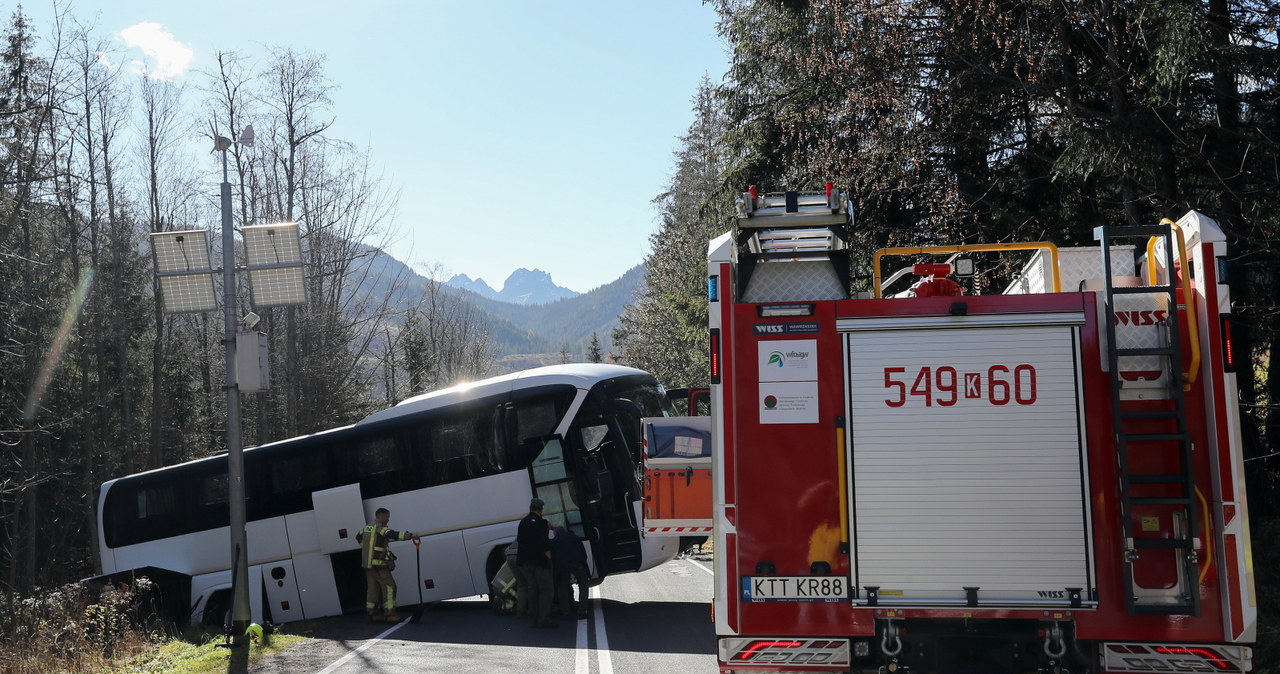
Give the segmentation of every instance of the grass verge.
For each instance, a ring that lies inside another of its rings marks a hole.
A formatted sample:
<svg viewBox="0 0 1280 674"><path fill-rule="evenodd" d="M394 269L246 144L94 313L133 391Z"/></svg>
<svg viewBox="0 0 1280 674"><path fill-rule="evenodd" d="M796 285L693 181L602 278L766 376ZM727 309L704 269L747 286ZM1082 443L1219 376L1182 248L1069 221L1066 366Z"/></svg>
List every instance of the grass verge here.
<svg viewBox="0 0 1280 674"><path fill-rule="evenodd" d="M221 642L221 638L215 638L201 644L195 644L177 638L160 644L152 650L140 653L116 663L101 671L113 674L226 674L232 655L228 649L219 648L215 645ZM253 664L264 658L296 644L307 641L306 637L294 635L276 634L270 637L267 643L250 645L249 664Z"/></svg>

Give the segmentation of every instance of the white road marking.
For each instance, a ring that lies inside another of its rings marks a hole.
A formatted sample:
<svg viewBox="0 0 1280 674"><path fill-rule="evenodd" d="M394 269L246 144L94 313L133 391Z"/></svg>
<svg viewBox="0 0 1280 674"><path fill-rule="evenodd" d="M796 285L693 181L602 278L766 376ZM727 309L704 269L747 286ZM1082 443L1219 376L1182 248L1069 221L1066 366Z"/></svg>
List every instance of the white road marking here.
<svg viewBox="0 0 1280 674"><path fill-rule="evenodd" d="M689 563L713 576L715 575L713 570L698 562L691 559L686 559L685 561L689 562Z"/></svg>
<svg viewBox="0 0 1280 674"><path fill-rule="evenodd" d="M576 674L589 674L589 650L588 630L589 624L587 620L576 620L576 639L575 666L574 670ZM587 598L580 598L584 605Z"/></svg>
<svg viewBox="0 0 1280 674"><path fill-rule="evenodd" d="M594 623L596 637L597 655L599 659L599 674L613 674L611 656L609 649L603 614L603 603L600 596L600 586L591 588L591 596L597 600L594 604Z"/></svg>
<svg viewBox="0 0 1280 674"><path fill-rule="evenodd" d="M407 624L408 620L403 620L382 633L367 641L359 647L318 672L316 674L331 674L339 667L344 664L376 643Z"/></svg>

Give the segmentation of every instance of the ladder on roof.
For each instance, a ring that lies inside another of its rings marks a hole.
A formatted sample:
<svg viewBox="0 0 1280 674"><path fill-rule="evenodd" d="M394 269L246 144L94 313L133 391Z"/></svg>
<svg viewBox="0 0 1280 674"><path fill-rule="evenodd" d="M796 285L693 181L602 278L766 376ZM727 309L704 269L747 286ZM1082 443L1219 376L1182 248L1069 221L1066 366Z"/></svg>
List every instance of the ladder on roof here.
<svg viewBox="0 0 1280 674"><path fill-rule="evenodd" d="M1197 566L1201 538L1195 508L1196 498L1192 444L1187 422L1173 239L1171 227L1163 225L1150 226L1100 227L1104 271L1111 269L1111 242L1125 238L1162 239L1166 283L1128 287L1117 287L1111 274L1106 274L1105 295L1108 363L1111 377L1111 397L1118 466L1124 551L1126 603L1129 614L1200 615ZM1117 343L1117 296L1144 294L1167 301L1165 327L1159 345L1124 348ZM1125 402L1121 393L1126 383L1120 368L1124 358L1158 358L1166 379L1168 400L1157 409ZM1140 585L1141 564L1171 562L1176 570L1176 580L1169 587L1151 588ZM1135 466L1161 465L1160 471L1135 470Z"/></svg>
<svg viewBox="0 0 1280 674"><path fill-rule="evenodd" d="M752 252L761 255L766 259L788 258L825 257L829 252L845 249L844 233L840 228L850 222L850 208L846 198L827 183L826 191L804 192L791 191L758 195L754 186L737 201L738 211L739 241L746 240Z"/></svg>
<svg viewBox="0 0 1280 674"><path fill-rule="evenodd" d="M746 246L749 253L739 259L735 291L740 302L794 302L849 299L850 263L846 228L852 223L852 210L847 198L827 183L825 192L784 192L759 195L754 185L738 201L738 225L737 244Z"/></svg>

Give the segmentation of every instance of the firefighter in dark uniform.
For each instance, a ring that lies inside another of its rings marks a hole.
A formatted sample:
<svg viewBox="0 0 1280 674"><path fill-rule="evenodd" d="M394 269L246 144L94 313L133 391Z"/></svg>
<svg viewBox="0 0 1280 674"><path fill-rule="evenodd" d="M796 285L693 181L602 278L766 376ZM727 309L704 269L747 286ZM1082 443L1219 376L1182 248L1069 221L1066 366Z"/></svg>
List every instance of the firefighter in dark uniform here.
<svg viewBox="0 0 1280 674"><path fill-rule="evenodd" d="M530 503L530 513L519 522L517 533L517 561L520 571L519 581L527 595L528 610L534 627L543 628L557 627L557 623L550 620L550 613L554 590L552 571L551 549L548 523L542 516L544 501L535 497Z"/></svg>
<svg viewBox="0 0 1280 674"><path fill-rule="evenodd" d="M390 541L412 540L417 544L421 538L408 532L398 532L388 527L390 511L380 507L375 513L375 521L365 526L357 535L362 551L361 560L366 576L366 609L373 622L397 622L401 619L396 613L396 584L391 572L394 568L394 556L387 547ZM386 614L379 613L380 609Z"/></svg>

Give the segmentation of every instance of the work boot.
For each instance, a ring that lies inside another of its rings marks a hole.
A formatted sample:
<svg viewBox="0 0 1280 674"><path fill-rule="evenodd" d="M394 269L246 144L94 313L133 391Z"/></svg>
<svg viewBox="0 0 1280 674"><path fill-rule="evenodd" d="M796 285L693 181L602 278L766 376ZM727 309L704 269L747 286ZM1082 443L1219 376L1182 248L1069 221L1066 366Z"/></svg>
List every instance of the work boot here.
<svg viewBox="0 0 1280 674"><path fill-rule="evenodd" d="M400 621L402 619L398 615L393 613L386 616L385 621L389 623L395 623Z"/></svg>
<svg viewBox="0 0 1280 674"><path fill-rule="evenodd" d="M370 614L369 618L371 622L382 622L385 620L383 616L375 614Z"/></svg>

